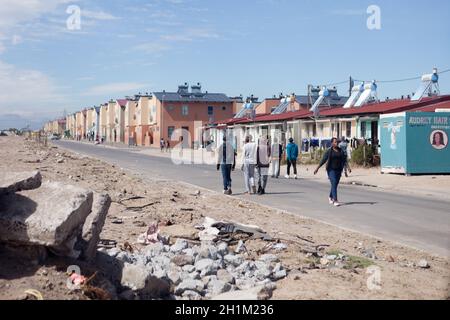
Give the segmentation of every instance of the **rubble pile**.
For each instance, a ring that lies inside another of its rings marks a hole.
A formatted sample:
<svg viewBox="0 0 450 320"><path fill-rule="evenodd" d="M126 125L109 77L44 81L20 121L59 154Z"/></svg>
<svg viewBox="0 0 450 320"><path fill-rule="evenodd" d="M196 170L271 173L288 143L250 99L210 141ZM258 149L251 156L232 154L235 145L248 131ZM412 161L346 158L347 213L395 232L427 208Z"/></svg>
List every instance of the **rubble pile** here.
<svg viewBox="0 0 450 320"><path fill-rule="evenodd" d="M35 254L34 258L38 258L41 262L46 259L48 251L58 256L91 260L95 258L97 245L99 238L111 201L107 194L98 194L88 190L58 182L42 182L41 172L36 171L32 172L3 172L0 176L0 243L5 247L18 249L18 253Z"/></svg>
<svg viewBox="0 0 450 320"><path fill-rule="evenodd" d="M228 293L226 297L232 298L235 290L238 298L247 293L247 299L265 299L270 298L272 292L276 287L276 281L284 278L288 275L275 254L263 254L256 260L249 259L244 251L239 252L238 247L234 250L225 242L204 242L193 245L188 241L183 239L177 239L173 245L164 244L160 242L153 243L136 252L122 251L116 248L106 249L100 247L100 251L120 261L123 265L120 280L123 290L119 297L126 299L171 297L177 299L199 300L204 299L220 299L221 294Z"/></svg>

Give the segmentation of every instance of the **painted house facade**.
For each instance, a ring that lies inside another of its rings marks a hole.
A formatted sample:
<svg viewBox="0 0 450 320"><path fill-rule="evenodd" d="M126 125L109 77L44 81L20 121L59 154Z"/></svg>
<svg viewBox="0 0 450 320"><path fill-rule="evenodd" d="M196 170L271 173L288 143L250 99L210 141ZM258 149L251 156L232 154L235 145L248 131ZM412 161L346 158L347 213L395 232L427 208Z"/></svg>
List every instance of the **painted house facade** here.
<svg viewBox="0 0 450 320"><path fill-rule="evenodd" d="M125 109L127 104L127 100L125 99L118 99L115 104L114 107L114 121L113 138L113 142L120 143L124 143L125 141Z"/></svg>
<svg viewBox="0 0 450 320"><path fill-rule="evenodd" d="M189 85L186 83L183 85L179 86L177 92L167 92L165 91L153 93L146 116L148 117L148 125L149 136L152 138L149 145L154 147L158 147L160 143L160 139L169 140L172 147L180 143L184 147L200 146L202 142L201 131L202 126L203 126L227 119L233 117L233 105L235 101L231 99L226 95L222 93L213 93L203 92L200 84L192 85L189 89Z"/></svg>
<svg viewBox="0 0 450 320"><path fill-rule="evenodd" d="M103 104L100 106L99 119L99 139L104 141L106 139L107 133L107 124L108 108L108 104Z"/></svg>
<svg viewBox="0 0 450 320"><path fill-rule="evenodd" d="M135 145L136 143L136 115L137 99L135 98L128 98L127 101L125 108L124 123L124 131L125 129L124 138L124 142L129 145Z"/></svg>
<svg viewBox="0 0 450 320"><path fill-rule="evenodd" d="M153 97L150 95L141 95L138 99L135 112L136 116L136 144L140 146L148 146L152 145L153 141L153 137L152 133L149 129L150 123L150 115L149 109L150 101Z"/></svg>

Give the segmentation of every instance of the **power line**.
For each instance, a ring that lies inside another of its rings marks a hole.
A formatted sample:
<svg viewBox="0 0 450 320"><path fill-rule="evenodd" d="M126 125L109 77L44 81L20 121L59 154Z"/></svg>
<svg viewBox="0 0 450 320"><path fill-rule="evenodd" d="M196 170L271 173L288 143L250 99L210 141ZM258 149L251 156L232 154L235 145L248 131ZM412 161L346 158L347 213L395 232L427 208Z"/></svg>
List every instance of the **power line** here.
<svg viewBox="0 0 450 320"><path fill-rule="evenodd" d="M346 83L350 82L348 81L350 80L346 80L344 81L339 82L335 83L328 84L324 85L327 87L334 86Z"/></svg>
<svg viewBox="0 0 450 320"><path fill-rule="evenodd" d="M417 77L404 78L400 79L388 80L376 80L377 83L390 83L403 82L415 80L418 80L422 78L422 76L415 76ZM346 83L350 82L348 81L350 80L345 80L345 81L324 85L327 86L334 86ZM450 72L450 69L446 69L442 71L437 72L439 73L437 74L443 74L449 72ZM354 81L359 82L370 82L373 80L365 80L353 79Z"/></svg>

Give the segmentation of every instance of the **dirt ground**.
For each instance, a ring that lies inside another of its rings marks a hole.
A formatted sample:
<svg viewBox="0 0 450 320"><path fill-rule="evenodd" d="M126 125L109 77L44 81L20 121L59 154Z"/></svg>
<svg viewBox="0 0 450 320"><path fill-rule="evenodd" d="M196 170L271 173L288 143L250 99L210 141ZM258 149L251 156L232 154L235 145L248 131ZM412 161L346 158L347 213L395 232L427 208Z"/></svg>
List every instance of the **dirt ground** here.
<svg viewBox="0 0 450 320"><path fill-rule="evenodd" d="M19 137L0 137L0 170L40 170L44 180L60 181L80 186L100 192L108 191L113 201L101 237L103 241L114 240L120 249L127 242L137 250L140 246L137 242L138 235L146 231L147 225L153 221L164 221L168 224L167 231L176 229L185 234L193 233L193 226L201 223L206 216L219 220L226 220L259 226L280 242L287 244L288 249L277 253L288 271L288 277L278 282L272 298L277 299L450 299L450 267L448 259L430 255L424 252L365 235L344 230L336 227L242 200L174 181L144 180L130 172L98 160L68 152L51 145L43 146ZM43 266L36 261L21 260L15 256L0 252L0 299L26 299L25 289L39 290L45 299L87 299L92 297L69 291L66 286L66 269L71 264L79 264L84 274L89 275L96 271L94 266L52 257ZM318 248L324 248L324 254L343 254L351 259L342 267L321 263L319 258L310 255ZM250 255L256 255L264 251L267 242L260 240L249 240L246 244ZM373 249L376 257L372 259L364 257L363 250ZM422 268L416 265L423 259L427 260L430 268ZM374 269L378 278L374 281Z"/></svg>

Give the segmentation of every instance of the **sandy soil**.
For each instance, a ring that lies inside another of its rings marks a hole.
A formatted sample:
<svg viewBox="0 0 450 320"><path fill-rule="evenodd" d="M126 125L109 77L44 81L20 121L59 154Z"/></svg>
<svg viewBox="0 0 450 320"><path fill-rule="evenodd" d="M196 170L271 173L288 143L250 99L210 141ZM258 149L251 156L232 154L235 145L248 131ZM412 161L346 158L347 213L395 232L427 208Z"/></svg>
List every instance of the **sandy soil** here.
<svg viewBox="0 0 450 320"><path fill-rule="evenodd" d="M115 240L120 248L127 242L138 250L137 236L144 231L149 223L156 220L163 220L173 225L161 232L173 232L174 228L187 236L193 232L193 226L202 222L205 216L260 226L274 238L288 245L288 249L279 253L281 261L290 272L287 278L278 282L272 299L448 299L450 295L450 267L448 259L434 256L414 249L346 230L305 218L199 188L176 182L143 180L132 173L104 162L61 150L54 146L45 147L18 137L0 137L0 170L40 170L44 180L54 180L77 185L98 191L106 191L111 195L113 202L101 238ZM23 261L5 254L0 256L0 299L25 299L24 291L31 288L39 290L46 299L88 299L85 295L70 293L65 285L67 265L78 263L87 276L96 271L94 266L52 257L43 267L36 262ZM359 265L353 265L348 261L344 267L320 264L319 259L307 253L316 249L320 245L324 253L341 253L350 257L352 261L359 261ZM251 256L260 254L268 243L261 240L249 240L246 244ZM380 271L379 288L369 289L368 283L372 278L368 264ZM374 248L376 259L363 258L363 250ZM421 268L416 265L420 259L426 259L431 268ZM125 200L137 196L136 200Z"/></svg>

